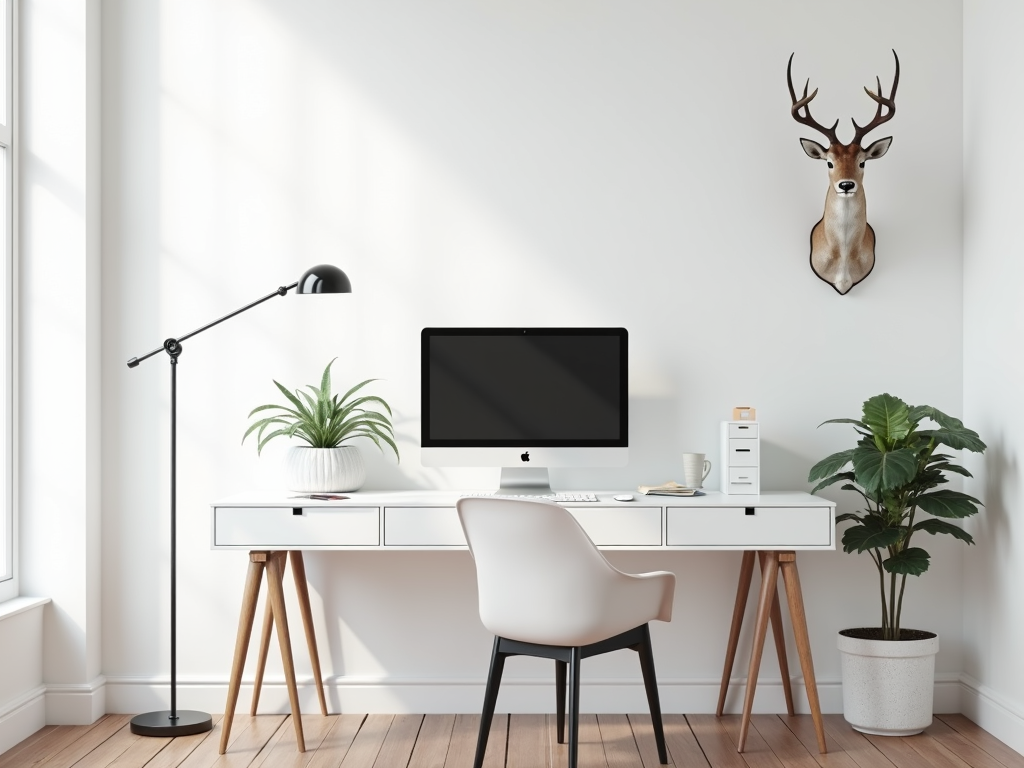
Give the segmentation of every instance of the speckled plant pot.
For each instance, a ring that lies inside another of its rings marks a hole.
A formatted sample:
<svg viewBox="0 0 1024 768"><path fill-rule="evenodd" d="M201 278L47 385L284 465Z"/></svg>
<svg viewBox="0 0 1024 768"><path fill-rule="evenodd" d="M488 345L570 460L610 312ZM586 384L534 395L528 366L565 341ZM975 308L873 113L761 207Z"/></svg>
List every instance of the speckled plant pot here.
<svg viewBox="0 0 1024 768"><path fill-rule="evenodd" d="M934 660L939 648L938 636L928 632L924 639L891 641L857 638L839 633L838 646L841 653L844 717L854 729L868 734L904 736L920 733L932 723L934 684Z"/></svg>
<svg viewBox="0 0 1024 768"><path fill-rule="evenodd" d="M362 454L356 446L340 446L333 448L314 448L306 446L292 446L287 452L285 462L289 490L304 493L341 492L358 490L366 480L367 472Z"/></svg>

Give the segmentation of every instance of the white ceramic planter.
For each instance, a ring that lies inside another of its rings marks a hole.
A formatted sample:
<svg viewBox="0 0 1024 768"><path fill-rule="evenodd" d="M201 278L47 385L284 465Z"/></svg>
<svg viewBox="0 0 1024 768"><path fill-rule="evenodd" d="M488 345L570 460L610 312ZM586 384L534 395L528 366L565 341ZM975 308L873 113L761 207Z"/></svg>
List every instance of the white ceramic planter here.
<svg viewBox="0 0 1024 768"><path fill-rule="evenodd" d="M289 490L304 493L318 493L354 491L361 487L366 478L366 469L362 454L356 446L341 446L334 448L314 448L307 446L294 446L288 449L285 459Z"/></svg>
<svg viewBox="0 0 1024 768"><path fill-rule="evenodd" d="M870 734L904 736L919 733L932 723L934 680L934 659L939 647L938 636L917 640L888 641L859 639L839 634L837 644L841 653L844 717L855 730Z"/></svg>

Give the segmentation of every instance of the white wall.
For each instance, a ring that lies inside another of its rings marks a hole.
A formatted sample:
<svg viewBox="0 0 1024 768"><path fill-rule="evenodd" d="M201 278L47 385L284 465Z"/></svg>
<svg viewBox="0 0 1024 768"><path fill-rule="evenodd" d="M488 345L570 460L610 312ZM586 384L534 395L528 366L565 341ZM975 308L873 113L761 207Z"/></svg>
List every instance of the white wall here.
<svg viewBox="0 0 1024 768"><path fill-rule="evenodd" d="M681 451L717 452L717 424L740 402L759 408L766 489L803 488L810 464L851 442L850 430L815 427L826 418L857 415L862 400L883 390L954 413L961 410L961 3L931 2L926 17L915 4L862 3L855 32L846 6L816 2L435 2L336 3L325 0L110 0L104 4L103 493L103 660L109 709L155 707L168 672L168 364L161 355L130 371L124 362L293 280L312 263L335 262L352 277L355 293L337 300L277 299L185 343L179 368L180 705L222 709L246 558L209 550L208 502L248 487L274 487L284 446L239 445L250 408L275 398L271 378L296 386L315 381L331 357L339 383L375 376L396 411L402 463L368 450L371 488L493 486L498 472L424 469L418 461L418 333L427 325L623 325L631 331L631 463L622 471L556 471L552 482L566 488L627 487L678 477ZM325 668L346 704L395 710L476 709L490 643L476 619L472 568L467 554L309 555ZM821 214L827 175L797 145L807 131L790 118L784 66L795 50L795 79L811 76L818 120L841 118L841 139L874 111L861 86L892 81L892 47L903 62L897 117L878 134L896 137L888 156L867 168L868 216L878 235L877 266L864 283L842 298L808 269L807 234ZM673 568L681 579L674 623L655 629L658 669L667 711L711 711L730 612L739 554L617 556L622 568ZM876 620L871 562L835 552L800 558L816 665L826 709L839 711L836 630ZM905 622L943 635L936 671L945 685L963 669L962 590L962 551L951 543L929 540L934 570L908 588ZM588 680L637 683L636 663L627 657L589 661ZM548 691L512 686L516 707L547 707ZM524 663L509 668L511 678L547 680L548 669ZM779 691L762 685L758 706L777 711ZM916 351L922 332L942 340L941 349ZM778 678L776 663L766 655L763 677ZM940 685L955 710L957 687Z"/></svg>
<svg viewBox="0 0 1024 768"><path fill-rule="evenodd" d="M1024 25L1024 7L1011 0L968 0L964 5L964 404L965 415L983 434L990 445L983 462L976 462L972 492L986 503L986 509L971 528L977 542L965 558L965 593L972 597L964 602L964 672L971 694L964 699L964 712L1019 751L1024 751L1024 667L1019 638L1024 630L1024 610L1018 586L1024 579L1024 527L1018 517L1024 489L1021 471L1023 417L1014 405L1024 383L1024 365L1018 351L1024 322L1018 282L1024 275L1017 229L1024 197L1019 181L1024 174L1024 160L1012 150L1024 112L1019 99L1019 73L1024 67L1024 56L1012 31Z"/></svg>

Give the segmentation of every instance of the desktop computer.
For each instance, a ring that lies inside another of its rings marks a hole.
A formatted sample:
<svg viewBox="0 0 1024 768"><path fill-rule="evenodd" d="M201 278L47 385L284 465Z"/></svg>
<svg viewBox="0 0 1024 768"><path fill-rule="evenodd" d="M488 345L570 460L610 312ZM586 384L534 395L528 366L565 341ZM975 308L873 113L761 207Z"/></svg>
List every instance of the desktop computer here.
<svg viewBox="0 0 1024 768"><path fill-rule="evenodd" d="M424 466L489 467L501 468L499 494L508 495L551 496L549 467L623 467L628 461L628 332L622 328L425 328L421 335L421 455Z"/></svg>

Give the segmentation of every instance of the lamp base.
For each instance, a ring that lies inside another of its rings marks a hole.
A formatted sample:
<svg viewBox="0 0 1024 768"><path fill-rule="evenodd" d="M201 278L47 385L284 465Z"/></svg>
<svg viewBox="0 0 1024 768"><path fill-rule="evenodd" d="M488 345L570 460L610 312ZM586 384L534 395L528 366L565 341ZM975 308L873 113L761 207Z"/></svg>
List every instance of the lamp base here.
<svg viewBox="0 0 1024 768"><path fill-rule="evenodd" d="M171 711L165 710L136 715L130 722L130 729L133 734L144 736L171 737L190 735L212 730L213 726L211 715L200 711L184 710L177 710L173 719Z"/></svg>

